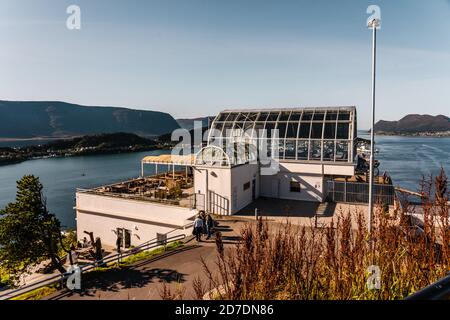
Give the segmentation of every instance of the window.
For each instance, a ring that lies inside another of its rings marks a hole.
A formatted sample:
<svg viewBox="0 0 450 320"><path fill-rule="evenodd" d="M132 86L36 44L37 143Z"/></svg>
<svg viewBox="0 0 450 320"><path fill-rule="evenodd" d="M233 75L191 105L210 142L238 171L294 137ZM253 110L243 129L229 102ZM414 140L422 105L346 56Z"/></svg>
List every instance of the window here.
<svg viewBox="0 0 450 320"><path fill-rule="evenodd" d="M301 192L301 187L300 182L295 181L291 181L290 184L290 192L294 192L298 193Z"/></svg>
<svg viewBox="0 0 450 320"><path fill-rule="evenodd" d="M167 234L165 234L157 233L157 243L160 245L165 245L167 242Z"/></svg>
<svg viewBox="0 0 450 320"><path fill-rule="evenodd" d="M244 191L249 189L250 187L250 182L248 182L243 185L243 189Z"/></svg>
<svg viewBox="0 0 450 320"><path fill-rule="evenodd" d="M116 244L118 244L121 248L125 248L126 249L131 247L131 231L126 229L121 228L117 228L117 234L118 240Z"/></svg>

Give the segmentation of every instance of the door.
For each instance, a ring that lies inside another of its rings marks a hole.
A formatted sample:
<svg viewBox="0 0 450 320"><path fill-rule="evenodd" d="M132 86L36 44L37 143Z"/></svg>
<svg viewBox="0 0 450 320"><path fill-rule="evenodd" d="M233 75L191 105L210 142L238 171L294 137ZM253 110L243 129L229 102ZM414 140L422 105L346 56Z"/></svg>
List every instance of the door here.
<svg viewBox="0 0 450 320"><path fill-rule="evenodd" d="M256 197L256 180L257 179L253 178L252 183L252 201L255 201Z"/></svg>
<svg viewBox="0 0 450 320"><path fill-rule="evenodd" d="M271 191L272 197L277 198L279 198L279 179L273 179L272 182L272 193Z"/></svg>

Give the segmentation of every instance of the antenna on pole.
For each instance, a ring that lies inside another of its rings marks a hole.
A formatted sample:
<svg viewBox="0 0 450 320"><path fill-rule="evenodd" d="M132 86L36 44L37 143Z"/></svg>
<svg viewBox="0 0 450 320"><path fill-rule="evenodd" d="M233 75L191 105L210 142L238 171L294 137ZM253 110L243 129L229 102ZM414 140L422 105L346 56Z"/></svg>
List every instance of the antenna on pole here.
<svg viewBox="0 0 450 320"><path fill-rule="evenodd" d="M369 194L368 231L370 235L372 231L373 209L373 203L374 167L374 136L375 114L375 100L376 96L375 92L376 86L376 51L377 29L380 29L381 19L379 18L369 18L368 23L368 28L373 30L373 36L372 59L372 106L371 129L370 163L369 182ZM371 6L368 8L368 12L372 11L375 15L380 13L380 10L378 6Z"/></svg>

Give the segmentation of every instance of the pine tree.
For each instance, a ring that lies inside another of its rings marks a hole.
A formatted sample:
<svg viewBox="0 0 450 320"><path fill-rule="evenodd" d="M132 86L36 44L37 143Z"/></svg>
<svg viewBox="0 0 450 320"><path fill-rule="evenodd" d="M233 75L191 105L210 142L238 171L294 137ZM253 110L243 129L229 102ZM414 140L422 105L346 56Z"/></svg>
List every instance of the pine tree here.
<svg viewBox="0 0 450 320"><path fill-rule="evenodd" d="M60 227L60 222L56 217L48 212L45 199L43 196L43 187L38 178L32 175L27 175L17 182L17 192L15 202L8 204L4 209L0 210L0 266L16 278L26 271L31 266L45 260L50 259L53 267L64 272L61 262L58 256L58 243L61 238Z"/></svg>

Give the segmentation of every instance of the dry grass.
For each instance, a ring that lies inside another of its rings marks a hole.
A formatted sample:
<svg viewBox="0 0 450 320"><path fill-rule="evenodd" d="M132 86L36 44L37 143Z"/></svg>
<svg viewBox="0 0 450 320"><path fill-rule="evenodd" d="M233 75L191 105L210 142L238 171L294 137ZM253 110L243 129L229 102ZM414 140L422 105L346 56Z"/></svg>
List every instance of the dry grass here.
<svg viewBox="0 0 450 320"><path fill-rule="evenodd" d="M209 298L238 300L243 299L333 299L337 300L360 299L401 299L443 277L450 270L449 229L448 221L449 215L447 179L442 169L441 175L435 179L431 177L424 179L422 185L422 209L424 213L424 221L423 232L417 232L413 229L409 213L411 208L404 202L404 207L390 216L380 204L375 211L375 218L372 234L368 234L366 221L361 213L349 212L340 214L331 225L321 228L294 227L287 222L282 228L272 229L266 221L260 219L256 225L247 224L241 231L242 240L233 248L225 251L220 234L216 237L217 253L217 273L203 263L207 281L195 280L193 288L199 300L210 292ZM369 289L367 285L370 274L368 268L373 265L378 266L381 272L381 280L379 290ZM356 219L357 228L352 230L352 219Z"/></svg>

